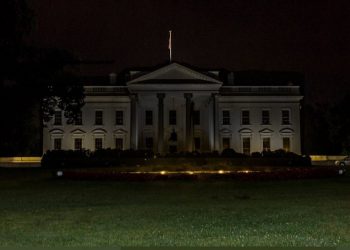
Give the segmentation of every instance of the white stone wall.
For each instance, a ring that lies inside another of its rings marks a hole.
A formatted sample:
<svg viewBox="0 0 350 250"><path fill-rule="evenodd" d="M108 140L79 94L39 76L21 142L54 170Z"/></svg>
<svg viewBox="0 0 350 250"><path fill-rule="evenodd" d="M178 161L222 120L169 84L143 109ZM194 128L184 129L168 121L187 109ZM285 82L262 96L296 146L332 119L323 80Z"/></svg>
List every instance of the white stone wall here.
<svg viewBox="0 0 350 250"><path fill-rule="evenodd" d="M267 97L247 96L243 97L227 96L223 97L219 97L217 107L217 124L219 129L216 131L217 141L217 148L220 152L223 148L222 141L222 137L231 138L231 147L237 152L243 153L242 137L251 137L251 152L259 152L263 151L263 137L270 138L271 150L283 149L282 137L290 137L290 151L300 154L301 150L300 145L300 98L287 97ZM250 125L243 125L241 121L241 114L242 110L249 110L250 114ZM282 110L286 109L290 111L290 124L286 125L282 125ZM224 110L230 110L231 125L223 125L222 112ZM269 110L270 114L270 125L262 125L262 110Z"/></svg>
<svg viewBox="0 0 350 250"><path fill-rule="evenodd" d="M127 96L87 96L85 102L86 102L82 110L82 125L68 125L63 115L62 120L62 125L54 125L54 119L48 122L43 132L43 148L44 152L54 148L54 138L62 138L62 149L65 150L74 149L74 138L82 138L83 148L91 150L95 150L95 145L94 138L102 138L103 142L103 148L115 148L115 138L123 138L123 148L126 149L130 148L130 98ZM115 125L115 110L122 110L124 113L124 120L123 125ZM103 125L95 125L95 110L103 110Z"/></svg>

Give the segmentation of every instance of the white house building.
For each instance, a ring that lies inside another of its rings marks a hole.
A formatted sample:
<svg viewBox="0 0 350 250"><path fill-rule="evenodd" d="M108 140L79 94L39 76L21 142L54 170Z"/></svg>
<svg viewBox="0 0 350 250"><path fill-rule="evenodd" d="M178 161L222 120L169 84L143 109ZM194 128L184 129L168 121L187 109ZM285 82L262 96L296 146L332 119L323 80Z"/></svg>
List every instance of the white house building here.
<svg viewBox="0 0 350 250"><path fill-rule="evenodd" d="M282 149L300 154L301 150L300 133L300 102L302 98L299 87L294 84L269 85L254 84L237 85L234 80L234 73L228 74L228 80L224 81L220 77L219 71L197 71L178 63L171 63L152 71L129 71L127 80L123 83L115 83L115 75L111 75L112 82L107 82L104 86L98 85L85 84L85 91L86 97L80 120L73 125L67 125L62 111L57 110L53 119L44 127L43 136L43 151L58 149L84 149L94 150L102 148L135 149L150 149L157 153L164 154L169 152L192 151L206 152L221 151L226 148L231 148L238 152L249 154L257 151Z"/></svg>

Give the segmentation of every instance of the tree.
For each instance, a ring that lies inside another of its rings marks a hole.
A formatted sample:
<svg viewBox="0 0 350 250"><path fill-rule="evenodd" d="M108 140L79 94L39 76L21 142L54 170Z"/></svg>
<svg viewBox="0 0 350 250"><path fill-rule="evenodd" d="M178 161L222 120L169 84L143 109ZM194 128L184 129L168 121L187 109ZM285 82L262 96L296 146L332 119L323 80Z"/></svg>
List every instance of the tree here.
<svg viewBox="0 0 350 250"><path fill-rule="evenodd" d="M69 122L73 122L84 103L83 86L79 86L73 72L66 72L65 66L76 61L72 54L64 50L52 48L47 49L28 46L23 39L31 30L34 20L34 15L25 0L1 0L0 5L0 94L0 111L3 118L0 124L0 154L9 156L19 154L36 154L41 153L41 145L42 121L50 119L56 107L62 109Z"/></svg>
<svg viewBox="0 0 350 250"><path fill-rule="evenodd" d="M350 95L348 94L341 99L330 107L328 111L328 119L330 130L330 139L335 148L337 153L348 154L350 153L350 108L349 110L350 104Z"/></svg>

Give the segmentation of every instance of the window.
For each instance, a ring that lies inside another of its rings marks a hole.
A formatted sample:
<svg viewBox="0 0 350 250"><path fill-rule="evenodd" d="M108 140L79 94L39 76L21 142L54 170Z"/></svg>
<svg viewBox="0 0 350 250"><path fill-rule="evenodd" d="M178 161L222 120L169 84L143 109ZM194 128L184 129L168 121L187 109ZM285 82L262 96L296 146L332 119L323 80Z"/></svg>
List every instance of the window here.
<svg viewBox="0 0 350 250"><path fill-rule="evenodd" d="M80 138L75 138L74 141L74 149L77 150L81 150L82 148L82 139Z"/></svg>
<svg viewBox="0 0 350 250"><path fill-rule="evenodd" d="M173 145L170 145L169 148L169 152L172 153L176 153L177 151L177 146Z"/></svg>
<svg viewBox="0 0 350 250"><path fill-rule="evenodd" d="M243 143L242 141L243 147L243 154L250 155L250 149L251 151L250 144L250 138L248 137L244 138L243 139Z"/></svg>
<svg viewBox="0 0 350 250"><path fill-rule="evenodd" d="M290 111L288 110L282 110L282 123L283 125L287 125L290 124Z"/></svg>
<svg viewBox="0 0 350 250"><path fill-rule="evenodd" d="M121 138L116 138L115 141L115 148L118 150L123 150L123 139Z"/></svg>
<svg viewBox="0 0 350 250"><path fill-rule="evenodd" d="M103 111L95 111L95 125L103 125Z"/></svg>
<svg viewBox="0 0 350 250"><path fill-rule="evenodd" d="M62 139L60 138L54 138L54 150L61 150L62 146Z"/></svg>
<svg viewBox="0 0 350 250"><path fill-rule="evenodd" d="M54 125L62 125L62 111L55 111L54 118Z"/></svg>
<svg viewBox="0 0 350 250"><path fill-rule="evenodd" d="M200 111L198 110L194 110L193 113L193 124L196 125L200 125Z"/></svg>
<svg viewBox="0 0 350 250"><path fill-rule="evenodd" d="M223 112L222 110L223 121L223 125L230 125L230 111L226 110L224 110Z"/></svg>
<svg viewBox="0 0 350 250"><path fill-rule="evenodd" d="M82 111L78 112L75 122L75 125L82 125Z"/></svg>
<svg viewBox="0 0 350 250"><path fill-rule="evenodd" d="M153 137L146 137L145 140L145 145L147 149L153 149Z"/></svg>
<svg viewBox="0 0 350 250"><path fill-rule="evenodd" d="M98 150L103 148L103 142L102 138L95 138L95 150Z"/></svg>
<svg viewBox="0 0 350 250"><path fill-rule="evenodd" d="M244 110L241 112L242 120L242 125L249 125L250 123L250 114L249 110Z"/></svg>
<svg viewBox="0 0 350 250"><path fill-rule="evenodd" d="M230 147L230 138L226 137L224 138L222 138L223 149L231 148Z"/></svg>
<svg viewBox="0 0 350 250"><path fill-rule="evenodd" d="M176 110L170 110L169 113L169 125L176 125Z"/></svg>
<svg viewBox="0 0 350 250"><path fill-rule="evenodd" d="M270 112L267 110L263 110L262 113L262 124L265 125L266 125L270 124Z"/></svg>
<svg viewBox="0 0 350 250"><path fill-rule="evenodd" d="M200 150L201 142L200 143L200 138L199 137L195 137L194 140L194 147L196 151L199 150Z"/></svg>
<svg viewBox="0 0 350 250"><path fill-rule="evenodd" d="M263 138L263 151L270 151L271 150L270 145L270 138Z"/></svg>
<svg viewBox="0 0 350 250"><path fill-rule="evenodd" d="M145 125L153 125L153 111L151 110L146 110L145 113Z"/></svg>
<svg viewBox="0 0 350 250"><path fill-rule="evenodd" d="M282 138L283 142L283 149L287 152L291 151L290 150L290 138L288 137L284 137Z"/></svg>
<svg viewBox="0 0 350 250"><path fill-rule="evenodd" d="M115 112L116 117L115 124L118 125L123 125L123 122L124 112L119 110Z"/></svg>

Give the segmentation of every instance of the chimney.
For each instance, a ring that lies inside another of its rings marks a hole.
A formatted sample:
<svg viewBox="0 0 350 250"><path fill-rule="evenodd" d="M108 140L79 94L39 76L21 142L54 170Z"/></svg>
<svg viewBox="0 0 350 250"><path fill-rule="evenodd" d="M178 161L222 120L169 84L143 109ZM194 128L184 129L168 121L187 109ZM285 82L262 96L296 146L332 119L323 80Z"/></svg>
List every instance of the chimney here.
<svg viewBox="0 0 350 250"><path fill-rule="evenodd" d="M234 72L229 72L227 78L227 84L230 85L234 85Z"/></svg>
<svg viewBox="0 0 350 250"><path fill-rule="evenodd" d="M116 85L117 79L117 74L113 72L114 73L110 73L109 76L110 84L112 85Z"/></svg>

